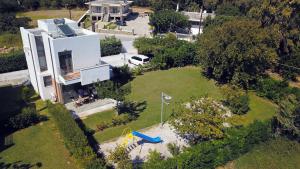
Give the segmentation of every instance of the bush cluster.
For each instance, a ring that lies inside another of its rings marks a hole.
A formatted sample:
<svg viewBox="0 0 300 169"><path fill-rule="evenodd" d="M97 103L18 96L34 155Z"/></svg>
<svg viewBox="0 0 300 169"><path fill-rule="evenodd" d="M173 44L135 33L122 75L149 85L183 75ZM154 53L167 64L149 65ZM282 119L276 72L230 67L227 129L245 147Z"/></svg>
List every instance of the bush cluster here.
<svg viewBox="0 0 300 169"><path fill-rule="evenodd" d="M221 140L208 141L200 143L196 145L186 149L184 152L173 158L170 158L166 160L161 160L158 162L151 162L158 168L172 169L181 168L196 168L209 169L218 167L218 166L226 164L229 161L235 159L249 151L253 146L261 142L264 142L271 138L271 122L260 122L256 121L250 125L246 127L234 128L230 128L226 131L227 137ZM155 167L146 162L145 168L152 168Z"/></svg>
<svg viewBox="0 0 300 169"><path fill-rule="evenodd" d="M22 70L27 68L26 58L25 57L24 52L20 50L20 51L13 52L8 54L4 54L0 55L0 73L4 73L14 71Z"/></svg>
<svg viewBox="0 0 300 169"><path fill-rule="evenodd" d="M240 89L236 86L223 86L222 89L222 93L225 99L224 101L223 101L226 106L228 106L233 113L236 114L240 115L245 114L249 111L249 98L248 94L241 89Z"/></svg>
<svg viewBox="0 0 300 169"><path fill-rule="evenodd" d="M98 163L97 160L96 155L90 146L87 138L84 133L79 127L73 118L70 112L61 104L56 104L48 103L48 108L49 112L52 116L59 130L59 131L63 138L66 148L70 151L71 155L75 157L83 167L90 167L95 165L92 163Z"/></svg>
<svg viewBox="0 0 300 169"><path fill-rule="evenodd" d="M120 40L113 36L111 37L107 37L103 40L100 41L101 52L101 56L105 56L114 55L121 53L122 49L122 44Z"/></svg>
<svg viewBox="0 0 300 169"><path fill-rule="evenodd" d="M262 97L265 97L275 102L276 103L278 103L285 97L292 94L296 96L299 101L300 99L300 89L296 88L289 87L289 84L285 81L281 81L275 80L271 78L266 78L259 80L255 87L254 87L256 90L258 95Z"/></svg>
<svg viewBox="0 0 300 169"><path fill-rule="evenodd" d="M7 126L12 129L22 129L30 126L34 124L36 124L41 121L45 119L47 117L38 114L36 111L37 110L33 107L26 107L24 108L23 108L21 113L14 116L10 118L8 123Z"/></svg>
<svg viewBox="0 0 300 169"><path fill-rule="evenodd" d="M130 84L124 85L122 86L118 83L114 83L113 81L109 80L107 81L100 82L95 85L98 95L99 98L102 99L107 98L111 98L116 100L121 101L125 99L125 95L129 94L131 92L131 88Z"/></svg>
<svg viewBox="0 0 300 169"><path fill-rule="evenodd" d="M139 50L137 51L141 54L146 55L152 58L151 63L152 69L166 69L174 67L182 67L187 65L198 64L199 62L198 58L196 56L196 48L195 44L180 40L176 40L178 39L172 34L167 34L166 37L162 37L146 38L145 37L139 38L134 41L134 46Z"/></svg>

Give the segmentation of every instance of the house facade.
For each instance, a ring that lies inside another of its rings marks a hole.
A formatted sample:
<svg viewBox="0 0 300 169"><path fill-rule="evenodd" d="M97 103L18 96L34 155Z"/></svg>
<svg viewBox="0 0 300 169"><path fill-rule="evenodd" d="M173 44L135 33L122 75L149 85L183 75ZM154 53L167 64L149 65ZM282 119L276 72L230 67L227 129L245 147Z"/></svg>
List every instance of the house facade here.
<svg viewBox="0 0 300 169"><path fill-rule="evenodd" d="M131 13L133 11L130 9L130 5L134 2L133 1L121 0L94 0L96 1L92 1L85 4L89 6L89 13L88 13L93 21L99 21L99 20L103 21L108 22L111 20L119 20L123 22Z"/></svg>
<svg viewBox="0 0 300 169"><path fill-rule="evenodd" d="M191 30L190 30L192 35L196 35L204 33L203 32L203 25L200 26L200 17L201 19L201 23L203 23L204 22L206 18L210 17L213 18L215 17L215 13L214 12L212 13L206 13L208 12L204 10L202 14L202 16L201 17L201 12L191 12L183 11L182 13L187 16L189 21L191 25Z"/></svg>
<svg viewBox="0 0 300 169"><path fill-rule="evenodd" d="M109 65L106 63L101 61L100 42L100 37L97 33L78 27L76 22L68 19L46 19L44 20L38 20L38 27L34 29L26 29L20 27L23 44L23 46L32 85L36 92L39 93L43 100L50 100L65 103L66 99L64 96L65 89L75 84L81 86L90 85L98 81L102 81L110 79L110 74Z"/></svg>

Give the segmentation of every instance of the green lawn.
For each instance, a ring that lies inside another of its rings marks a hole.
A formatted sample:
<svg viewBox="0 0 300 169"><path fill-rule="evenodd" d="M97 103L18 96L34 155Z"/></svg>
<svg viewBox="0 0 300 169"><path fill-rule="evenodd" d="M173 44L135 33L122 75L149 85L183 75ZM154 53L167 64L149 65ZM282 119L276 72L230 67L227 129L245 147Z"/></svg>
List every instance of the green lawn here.
<svg viewBox="0 0 300 169"><path fill-rule="evenodd" d="M97 125L101 122L111 122L112 118L115 114L115 111L114 110L111 110L107 111L99 113L89 116L86 118L82 120L85 125L90 128L95 130Z"/></svg>
<svg viewBox="0 0 300 169"><path fill-rule="evenodd" d="M300 145L299 143L295 141L291 141L283 138L277 138L279 139L272 140L265 143L263 143L255 147L250 152L239 158L233 162L233 167L230 168L241 169L299 169L300 167Z"/></svg>
<svg viewBox="0 0 300 169"><path fill-rule="evenodd" d="M40 123L34 126L18 131L13 134L13 139L15 144L4 151L0 152L0 168L5 164L14 164L16 163L33 165L33 168L38 168L34 165L38 162L42 163L42 168L49 169L74 169L78 168L73 159L69 154L59 136L59 133L55 126L53 120L52 122L51 117L48 121ZM47 109L42 109L45 104L40 99L37 103L37 109L41 110L41 114L47 115Z"/></svg>
<svg viewBox="0 0 300 169"><path fill-rule="evenodd" d="M199 67L186 67L184 68L175 68L170 70L149 72L144 75L136 77L131 83L132 91L128 98L129 99L135 101L147 101L147 107L137 120L126 125L110 128L100 132L98 132L94 135L97 140L101 142L109 140L120 136L125 128L129 128L133 130L137 130L151 126L160 122L160 94L162 91L172 96L173 98L171 104L167 106L166 113L163 115L165 120L171 113L172 108L179 102L188 100L191 96L200 96L207 95L218 99L222 98L219 89L212 80L208 80L201 75ZM276 107L270 102L258 97L251 93L250 96L250 105L251 111L246 115L242 119L243 124L247 124L256 119L266 119L271 117L275 114Z"/></svg>

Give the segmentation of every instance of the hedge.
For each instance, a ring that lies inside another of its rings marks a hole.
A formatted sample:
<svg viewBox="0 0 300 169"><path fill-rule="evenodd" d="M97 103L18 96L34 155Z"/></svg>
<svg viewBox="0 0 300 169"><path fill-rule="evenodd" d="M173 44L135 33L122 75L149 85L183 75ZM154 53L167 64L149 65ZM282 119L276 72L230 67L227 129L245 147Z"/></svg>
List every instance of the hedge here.
<svg viewBox="0 0 300 169"><path fill-rule="evenodd" d="M213 169L217 167L225 164L230 161L235 159L248 152L255 145L261 142L264 142L271 138L272 135L271 124L270 122L260 122L256 121L247 127L233 128L226 130L227 137L221 140L208 141L200 143L187 149L176 157L161 161L155 164L157 168L166 169L178 169L176 168L185 169L195 168L208 169ZM142 168L152 168L151 164L147 164Z"/></svg>
<svg viewBox="0 0 300 169"><path fill-rule="evenodd" d="M100 41L101 52L101 56L103 57L106 56L115 55L121 53L122 49L122 44L120 40L113 36L111 37L107 37L103 40Z"/></svg>
<svg viewBox="0 0 300 169"><path fill-rule="evenodd" d="M4 54L0 55L0 73L4 73L14 71L22 70L27 69L27 65L25 56L23 51L20 50L20 51L13 52L8 54Z"/></svg>
<svg viewBox="0 0 300 169"><path fill-rule="evenodd" d="M48 103L48 108L49 112L52 116L59 130L59 131L63 138L65 146L69 151L71 155L75 157L82 167L86 168L90 167L94 163L98 163L99 159L97 159L97 156L90 146L87 138L84 133L79 127L78 125L73 118L70 112L61 104L56 104Z"/></svg>

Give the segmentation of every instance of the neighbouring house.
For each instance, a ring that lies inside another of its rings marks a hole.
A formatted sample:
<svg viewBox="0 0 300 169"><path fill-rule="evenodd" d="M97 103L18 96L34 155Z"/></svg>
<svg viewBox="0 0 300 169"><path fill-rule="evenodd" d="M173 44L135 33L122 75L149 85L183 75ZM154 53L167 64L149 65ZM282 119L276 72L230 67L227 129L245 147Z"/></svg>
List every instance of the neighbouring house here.
<svg viewBox="0 0 300 169"><path fill-rule="evenodd" d="M108 22L112 19L114 20L118 20L122 22L130 15L132 11L130 7L130 6L133 2L134 1L120 0L96 0L94 1L88 2L85 4L89 6L89 11L88 15L90 15L92 21L99 21L99 20L103 21Z"/></svg>
<svg viewBox="0 0 300 169"><path fill-rule="evenodd" d="M97 33L78 27L77 22L67 19L46 19L42 20L38 20L38 27L33 29L26 29L20 27L23 45L31 81L33 87L43 100L50 100L65 103L74 99L78 93L77 91L86 92L82 89L92 89L93 83L110 79L110 70L109 65L101 60L100 43L100 37Z"/></svg>
<svg viewBox="0 0 300 169"><path fill-rule="evenodd" d="M187 16L188 16L188 19L191 24L191 33L192 35L196 35L200 33L200 35L203 31L203 24L200 27L200 17L201 19L201 23L203 23L205 19L208 17L214 18L215 17L215 13L214 12L210 13L207 13L207 12L205 9L202 14L202 18L201 18L201 13L199 12L191 12L183 11L182 13Z"/></svg>

